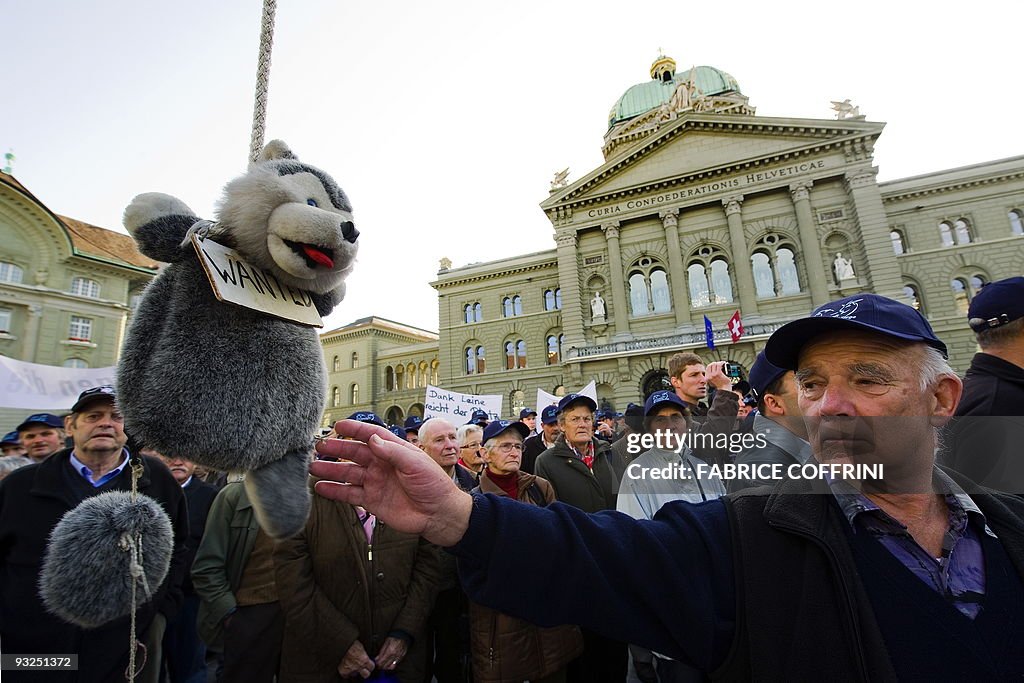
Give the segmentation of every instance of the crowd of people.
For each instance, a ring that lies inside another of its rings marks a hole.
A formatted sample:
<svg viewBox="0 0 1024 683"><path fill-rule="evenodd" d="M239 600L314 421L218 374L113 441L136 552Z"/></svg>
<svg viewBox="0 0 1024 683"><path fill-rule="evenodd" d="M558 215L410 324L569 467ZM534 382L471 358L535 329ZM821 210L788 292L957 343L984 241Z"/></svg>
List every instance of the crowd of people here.
<svg viewBox="0 0 1024 683"><path fill-rule="evenodd" d="M578 393L505 421L475 411L466 424L415 417L391 427L372 412L357 412L317 440L309 487L316 493L305 529L289 539L275 539L260 529L241 475L213 472L128 440L112 386L85 390L67 416L32 414L3 439L0 492L0 652L79 655L77 672L3 672L13 680L301 682L367 678L418 683L610 681L793 680L1007 680L1024 676L1024 462L1015 438L1024 434L1024 277L986 285L972 302L968 320L981 349L963 380L946 364L946 346L916 309L867 293L825 305L774 332L743 381L724 361L706 363L695 353L676 353L667 360L670 385L617 413ZM35 588L49 533L64 514L90 495L131 488L132 465L142 466L138 488L161 503L173 523L174 550L168 577L137 615L138 642L130 646L128 618L86 631L47 613ZM884 477L797 477L805 465L828 462L884 466ZM132 646L142 665L126 672Z"/></svg>

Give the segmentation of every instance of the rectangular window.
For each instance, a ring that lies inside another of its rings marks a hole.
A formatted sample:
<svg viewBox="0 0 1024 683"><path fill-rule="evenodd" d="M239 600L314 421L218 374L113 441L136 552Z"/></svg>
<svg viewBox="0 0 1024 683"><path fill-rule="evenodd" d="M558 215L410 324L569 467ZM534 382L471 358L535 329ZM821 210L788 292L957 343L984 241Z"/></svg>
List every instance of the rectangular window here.
<svg viewBox="0 0 1024 683"><path fill-rule="evenodd" d="M12 324L13 312L11 309L4 308L0 308L0 333L10 333Z"/></svg>
<svg viewBox="0 0 1024 683"><path fill-rule="evenodd" d="M92 298L99 298L100 286L97 281L80 277L77 277L72 280L71 294Z"/></svg>
<svg viewBox="0 0 1024 683"><path fill-rule="evenodd" d="M76 341L91 341L91 335L92 319L78 316L71 316L69 330L69 339Z"/></svg>

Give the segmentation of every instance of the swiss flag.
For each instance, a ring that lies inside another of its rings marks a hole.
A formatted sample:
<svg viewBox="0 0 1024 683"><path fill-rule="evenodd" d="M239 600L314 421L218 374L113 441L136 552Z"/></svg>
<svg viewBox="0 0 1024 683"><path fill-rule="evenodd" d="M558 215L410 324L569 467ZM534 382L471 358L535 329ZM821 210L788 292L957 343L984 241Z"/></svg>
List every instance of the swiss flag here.
<svg viewBox="0 0 1024 683"><path fill-rule="evenodd" d="M732 342L735 343L739 341L743 334L744 330L739 311L737 310L730 319L727 326L731 335Z"/></svg>

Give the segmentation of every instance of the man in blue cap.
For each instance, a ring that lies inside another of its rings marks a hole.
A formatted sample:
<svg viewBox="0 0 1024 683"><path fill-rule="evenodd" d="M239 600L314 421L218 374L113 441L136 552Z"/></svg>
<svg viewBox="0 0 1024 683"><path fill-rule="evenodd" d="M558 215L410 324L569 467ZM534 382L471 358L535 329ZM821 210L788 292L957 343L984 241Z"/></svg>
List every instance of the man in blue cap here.
<svg viewBox="0 0 1024 683"><path fill-rule="evenodd" d="M530 432L533 433L536 428L536 421L538 413L533 409L528 407L522 409L519 414L519 421L526 425Z"/></svg>
<svg viewBox="0 0 1024 683"><path fill-rule="evenodd" d="M26 456L26 450L22 445L17 431L13 431L6 434L0 442L0 448L3 456Z"/></svg>
<svg viewBox="0 0 1024 683"><path fill-rule="evenodd" d="M473 424L477 425L483 429L489 423L490 419L489 415L486 410L478 408L472 411L470 418L465 424Z"/></svg>
<svg viewBox="0 0 1024 683"><path fill-rule="evenodd" d="M548 623L574 623L663 652L721 680L998 680L1024 676L1024 516L1024 500L991 491L965 492L970 483L934 467L937 428L953 415L963 384L945 361L945 347L919 312L899 302L872 294L859 294L823 306L776 331L766 344L765 357L780 368L794 370L814 459L806 476L779 482L772 491L754 490L694 505L668 503L650 522L607 513L588 515L558 502L543 509L459 491L410 449L371 427L345 422L340 433L356 440L323 442L317 447L353 460L348 464L314 463L314 474L334 480L317 484L317 494L377 508L388 523L451 549L459 558L462 581L474 601ZM856 478L856 466L884 464L883 473ZM656 577L623 587L618 576ZM551 587L571 580L572 590L554 593ZM855 467L851 479L842 465Z"/></svg>
<svg viewBox="0 0 1024 683"><path fill-rule="evenodd" d="M415 445L419 444L418 432L423 423L423 419L419 416L415 415L411 415L406 419L404 424L405 434L405 439Z"/></svg>
<svg viewBox="0 0 1024 683"><path fill-rule="evenodd" d="M546 450L554 446L557 438L561 433L561 429L558 423L558 405L551 405L543 408L541 412L541 431L528 437L524 442L523 454L520 470L531 474L535 473L535 465L537 457Z"/></svg>
<svg viewBox="0 0 1024 683"><path fill-rule="evenodd" d="M1024 277L1013 277L985 285L969 304L968 323L974 332L981 351L975 355L964 378L964 392L953 422L946 433L944 462L979 484L1024 496L1024 455L1021 450L1024 439Z"/></svg>
<svg viewBox="0 0 1024 683"><path fill-rule="evenodd" d="M757 403L757 412L753 419L752 432L758 439L752 447L736 456L735 463L748 465L781 464L787 472L790 464L804 464L812 457L810 447L806 440L806 428L802 418L798 402L798 392L793 371L784 369L769 363L762 351L756 358L749 372L749 382ZM727 486L730 493L757 486L775 484L774 480L740 477L728 479Z"/></svg>
<svg viewBox="0 0 1024 683"><path fill-rule="evenodd" d="M41 462L54 453L65 447L64 419L55 415L47 413L40 413L29 416L16 428L20 441L28 456L35 462Z"/></svg>

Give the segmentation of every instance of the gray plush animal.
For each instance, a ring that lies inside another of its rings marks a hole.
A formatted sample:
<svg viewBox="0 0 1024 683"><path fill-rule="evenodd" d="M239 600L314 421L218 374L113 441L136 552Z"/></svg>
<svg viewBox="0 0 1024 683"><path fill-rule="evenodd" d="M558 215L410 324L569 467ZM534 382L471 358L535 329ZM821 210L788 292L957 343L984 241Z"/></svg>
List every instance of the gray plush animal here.
<svg viewBox="0 0 1024 683"><path fill-rule="evenodd" d="M307 470L326 395L325 370L318 336L315 329L216 299L190 238L199 219L182 201L164 194L149 193L137 196L124 212L124 224L145 255L168 264L146 289L134 317L118 367L118 397L129 435L162 453L183 457L219 470L249 472L244 482L262 528L273 537L287 537L301 530L309 511ZM358 247L349 201L339 186L325 172L300 162L283 143L275 140L267 145L260 160L227 185L208 238L237 251L246 262L275 277L279 285L307 291L321 316L326 316L343 297Z"/></svg>

